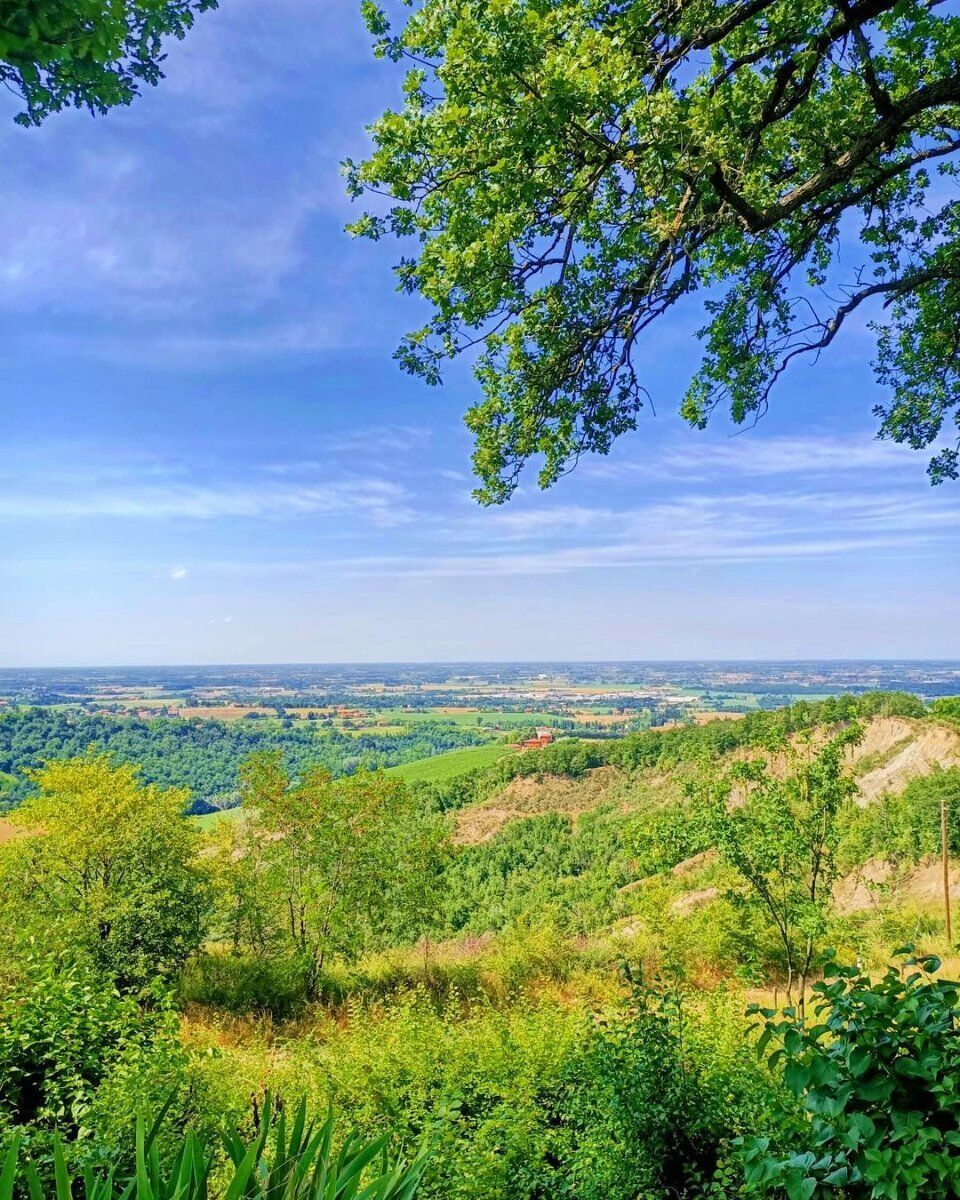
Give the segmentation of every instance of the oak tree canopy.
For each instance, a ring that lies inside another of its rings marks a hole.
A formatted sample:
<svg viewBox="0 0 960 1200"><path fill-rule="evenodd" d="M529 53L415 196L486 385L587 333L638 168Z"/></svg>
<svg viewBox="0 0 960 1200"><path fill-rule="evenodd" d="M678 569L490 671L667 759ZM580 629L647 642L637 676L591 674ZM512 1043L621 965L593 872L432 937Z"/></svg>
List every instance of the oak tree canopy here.
<svg viewBox="0 0 960 1200"><path fill-rule="evenodd" d="M636 356L661 318L682 303L703 306L702 357L681 400L681 413L698 428L721 406L740 424L763 414L775 383L794 362L815 360L857 314L869 320L876 347L874 370L885 396L875 410L881 435L929 452L932 481L957 477L960 410L960 209L956 180L960 142L960 17L955 3L933 0L423 0L398 32L372 0L364 8L381 54L410 61L402 111L385 113L373 126L374 150L368 162L346 165L351 192L389 196L350 227L361 236L397 235L415 249L397 265L401 288L427 299L433 314L397 351L402 366L436 384L445 360L474 349L482 398L468 413L482 502L509 498L528 459L539 458L541 486L552 484L586 452L606 452L617 436L633 428L647 396Z"/></svg>
<svg viewBox="0 0 960 1200"><path fill-rule="evenodd" d="M197 13L217 7L216 0L12 0L0 5L0 81L24 102L24 109L14 118L22 125L38 125L50 114L74 105L98 114L132 101L143 84L156 84L162 76L163 38L169 35L182 39L193 24Z"/></svg>

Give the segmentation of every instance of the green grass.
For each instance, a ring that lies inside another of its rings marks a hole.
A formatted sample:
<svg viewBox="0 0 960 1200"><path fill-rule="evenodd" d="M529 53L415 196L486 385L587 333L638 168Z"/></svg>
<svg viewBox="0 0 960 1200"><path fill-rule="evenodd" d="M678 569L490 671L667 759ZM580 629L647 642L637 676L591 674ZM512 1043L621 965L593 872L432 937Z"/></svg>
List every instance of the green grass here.
<svg viewBox="0 0 960 1200"><path fill-rule="evenodd" d="M241 805L233 808L192 816L188 819L201 829L208 832L221 820L232 822L240 820L244 811Z"/></svg>
<svg viewBox="0 0 960 1200"><path fill-rule="evenodd" d="M513 752L506 744L499 743L450 751L389 768L384 773L402 778L408 782L439 782L490 765L506 754Z"/></svg>

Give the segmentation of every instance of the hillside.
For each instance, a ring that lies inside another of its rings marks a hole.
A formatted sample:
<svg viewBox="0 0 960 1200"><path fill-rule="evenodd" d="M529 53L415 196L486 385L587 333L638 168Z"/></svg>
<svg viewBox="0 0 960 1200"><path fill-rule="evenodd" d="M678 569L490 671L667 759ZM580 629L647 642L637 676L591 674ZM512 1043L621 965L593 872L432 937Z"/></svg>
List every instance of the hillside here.
<svg viewBox="0 0 960 1200"><path fill-rule="evenodd" d="M454 841L461 848L448 879L447 934L476 936L510 926L523 913L540 907L563 926L584 935L603 953L637 954L655 961L664 953L703 983L746 968L743 954L769 956L764 935L747 925L734 897L742 888L715 850L683 786L703 771L716 774L726 762L766 757L772 776L783 779L791 769L789 756L746 741L750 730L727 723L725 736L740 742L704 758L700 735L687 729L645 736L643 743L608 747L607 754L620 760L563 775L532 754L500 768L523 772L491 788L456 811ZM863 720L863 740L844 755L856 788L855 804L838 835L835 905L836 919L851 918L860 929L897 930L905 942L940 920L942 890L932 858L939 846L939 780L950 790L951 805L960 798L960 728L927 716L873 715ZM815 720L790 738L814 751L842 726L819 722ZM851 937L851 927L833 934L841 946ZM960 830L953 829L954 851L960 853ZM654 765L628 766L631 755Z"/></svg>
<svg viewBox="0 0 960 1200"><path fill-rule="evenodd" d="M676 779L651 773L642 779L632 780L618 767L607 765L590 769L580 778L571 778L560 775L524 776L513 779L497 794L456 811L454 840L459 845L469 845L487 841L512 822L543 814L562 814L573 819L611 803L626 812L636 805L638 798L654 795L663 803L678 800L680 792Z"/></svg>
<svg viewBox="0 0 960 1200"><path fill-rule="evenodd" d="M515 777L494 794L460 809L456 814L456 840L464 845L489 840L509 822L547 813L564 814L574 818L615 800L625 811L654 797L664 805L679 800L685 770L640 769L631 773L610 764L588 769L579 779L549 772ZM863 741L847 753L859 794L858 803L866 805L884 793L900 794L911 780L938 770L960 766L960 729L948 722L925 718L876 716L865 721ZM730 758L767 757L778 775L789 770L788 758L753 747L732 750ZM831 727L822 727L813 738L814 744L826 740ZM449 759L478 752L463 751L441 757ZM416 768L417 763L408 768L395 769L402 772Z"/></svg>
<svg viewBox="0 0 960 1200"><path fill-rule="evenodd" d="M960 731L948 722L897 718L875 718L867 727L864 740L852 756L862 803L868 803L885 792L896 794L902 792L912 779L938 769L946 769L960 765Z"/></svg>
<svg viewBox="0 0 960 1200"><path fill-rule="evenodd" d="M843 963L863 963L863 988L871 987L895 946L912 944L958 968L944 930L939 852L941 803L948 807L953 889L960 884L960 728L930 715L916 698L892 692L801 704L725 721L638 732L622 739L560 739L540 749L510 754L500 745L430 756L389 773L292 772L276 755L252 760L243 775L248 807L184 822L182 795L144 785L134 769L96 755L50 760L21 830L28 843L9 842L14 825L1 825L5 962L16 962L0 1024L17 1056L52 1030L60 1042L43 1065L81 1045L84 1063L109 1062L116 1030L132 1044L113 1075L86 1090L126 1137L130 1111L164 1105L170 1075L163 1060L145 1061L145 1045L168 1057L185 1103L202 1109L173 1112L178 1124L226 1113L243 1122L268 1090L346 1114L370 1133L395 1126L411 1146L429 1130L444 1146L427 1200L529 1200L553 1194L621 1200L744 1196L744 1167L730 1149L745 1130L794 1144L797 1125L782 1097L781 1075L744 1051L746 1001L795 1005L829 969L831 947ZM616 1166L651 1112L664 1112L663 1137L642 1161L660 1173L665 1146L699 1109L713 1114L704 1160L708 1174L640 1192L634 1167L614 1190L595 1166L598 1146ZM567 1165L527 1189L512 1182L561 1153ZM581 1149L598 1186L567 1188ZM240 818L235 837L206 838L203 829ZM672 1100L670 1088L687 1078L694 1091ZM611 1131L608 1114L623 1112L626 1124Z"/></svg>

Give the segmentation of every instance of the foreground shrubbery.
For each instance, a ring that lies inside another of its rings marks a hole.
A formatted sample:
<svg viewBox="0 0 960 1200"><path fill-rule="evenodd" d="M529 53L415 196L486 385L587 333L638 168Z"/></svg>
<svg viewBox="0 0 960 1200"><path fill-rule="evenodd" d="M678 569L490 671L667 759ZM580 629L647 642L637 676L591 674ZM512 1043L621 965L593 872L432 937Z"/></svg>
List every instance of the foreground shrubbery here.
<svg viewBox="0 0 960 1200"><path fill-rule="evenodd" d="M734 995L703 998L642 988L587 1013L561 999L519 1000L504 1009L452 1001L439 1009L428 995L414 993L383 1008L354 1004L337 1020L321 1017L290 1031L246 1028L238 1042L235 1027L203 1026L192 1031L198 1045L215 1049L198 1060L218 1110L237 1111L268 1079L284 1096L308 1095L315 1107L332 1101L346 1119L369 1136L391 1129L406 1143L417 1141L429 1130L434 1148L424 1194L441 1200L486 1200L490 1197L535 1198L566 1194L592 1200L634 1200L638 1196L692 1195L710 1180L728 1180L733 1195L741 1173L730 1140L738 1134L766 1128L765 1115L791 1098L745 1047L741 1000Z"/></svg>
<svg viewBox="0 0 960 1200"><path fill-rule="evenodd" d="M876 979L845 968L815 987L815 1016L806 1024L766 1009L767 1033L754 1045L736 993L703 994L630 980L631 988L587 1011L560 998L521 1001L503 1008L452 1001L439 1009L431 997L415 993L384 1008L353 1003L337 1019L319 1010L289 1029L191 1025L187 1047L170 1048L165 1022L145 1023L131 1052L133 1013L122 1000L96 1001L69 972L53 973L2 1045L6 1077L43 1082L46 1108L29 1112L23 1095L0 1094L6 1125L0 1133L0 1152L18 1151L40 1182L83 1175L89 1200L109 1200L137 1170L150 1184L145 1200L202 1200L201 1180L213 1196L277 1198L270 1174L303 1163L291 1196L317 1196L314 1169L357 1182L344 1163L367 1163L364 1197L410 1197L424 1167L420 1156L409 1170L377 1166L388 1140L405 1147L430 1146L422 1194L441 1200L534 1200L558 1194L584 1200L732 1200L754 1189L772 1197L941 1198L953 1195L960 1177L960 1125L956 1102L958 986L934 978L938 963L927 959ZM305 1095L314 1112L333 1106L355 1135L336 1153L328 1122L318 1143L298 1115L280 1131L259 1110L268 1087L295 1109ZM215 1127L249 1128L251 1099L260 1125L254 1138L228 1133L225 1156L213 1153ZM161 1105L164 1118L149 1135L141 1122L139 1143L129 1135L130 1113ZM85 1091L70 1090L100 1057L106 1060L103 1072L85 1079ZM331 1183L323 1198L354 1194ZM174 1078L152 1068L175 1064ZM61 1059L50 1053L57 1044L70 1052Z"/></svg>
<svg viewBox="0 0 960 1200"><path fill-rule="evenodd" d="M759 1046L776 1045L769 1058L793 1094L802 1102L808 1119L799 1128L789 1156L776 1152L767 1136L743 1139L747 1181L769 1194L785 1189L789 1198L843 1196L855 1200L943 1200L960 1194L960 1014L958 984L935 976L941 965L937 957L906 958L875 981L855 968L831 964L823 981L814 985L814 1020L803 1024L791 1010L783 1015L754 1006L766 1023Z"/></svg>
<svg viewBox="0 0 960 1200"><path fill-rule="evenodd" d="M119 993L111 980L83 959L63 953L33 956L19 963L0 993L0 1143L16 1138L37 1164L50 1165L55 1135L69 1143L71 1160L79 1168L94 1168L111 1163L128 1166L130 1113L164 1107L164 1119L156 1135L162 1145L187 1121L197 1121L204 1109L197 1080L179 1036L179 1018L162 990L151 996Z"/></svg>
<svg viewBox="0 0 960 1200"><path fill-rule="evenodd" d="M282 1109L274 1120L269 1094L257 1127L251 1136L236 1128L222 1134L223 1151L218 1153L193 1132L187 1132L176 1149L162 1157L158 1144L159 1123L138 1118L131 1153L132 1167L126 1172L120 1159L75 1175L69 1164L69 1151L58 1137L53 1141L53 1183L57 1200L69 1200L83 1188L87 1200L204 1200L212 1193L234 1200L413 1200L428 1158L422 1153L409 1164L389 1158L387 1135L366 1143L353 1133L335 1150L333 1114L318 1124L308 1119L306 1105L302 1102L288 1121ZM32 1200L41 1200L45 1194L44 1176L33 1159L21 1155L22 1138L17 1133L9 1143L0 1172L0 1200L9 1200L26 1191Z"/></svg>

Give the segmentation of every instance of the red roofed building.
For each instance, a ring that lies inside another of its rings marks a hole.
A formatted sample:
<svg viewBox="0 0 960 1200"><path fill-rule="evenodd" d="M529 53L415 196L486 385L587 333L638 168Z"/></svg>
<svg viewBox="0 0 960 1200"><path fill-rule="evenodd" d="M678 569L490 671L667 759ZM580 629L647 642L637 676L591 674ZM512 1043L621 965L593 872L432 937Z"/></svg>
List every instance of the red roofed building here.
<svg viewBox="0 0 960 1200"><path fill-rule="evenodd" d="M537 750L542 749L551 744L554 739L553 731L549 728L537 728L535 737L525 740L520 744L520 748L526 750Z"/></svg>

